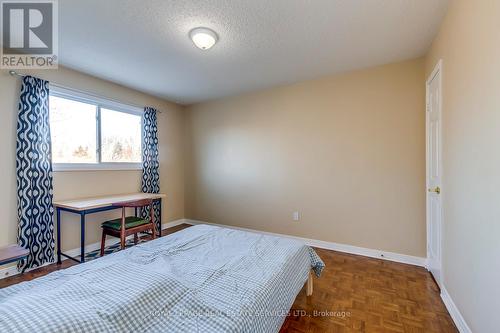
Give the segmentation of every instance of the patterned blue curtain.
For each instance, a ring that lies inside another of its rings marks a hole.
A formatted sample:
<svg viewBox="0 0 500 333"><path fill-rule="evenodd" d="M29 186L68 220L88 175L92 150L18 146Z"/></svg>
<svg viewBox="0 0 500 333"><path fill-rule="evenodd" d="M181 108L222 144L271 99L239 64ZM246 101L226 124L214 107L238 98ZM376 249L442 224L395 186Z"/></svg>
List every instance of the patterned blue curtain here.
<svg viewBox="0 0 500 333"><path fill-rule="evenodd" d="M142 193L159 193L160 189L159 176L159 161L158 142L157 111L153 108L149 107L145 107L142 122L142 158L143 162L142 185ZM160 217L160 208L159 203L155 203L154 208L155 221L157 222L157 231L161 232ZM147 209L143 209L141 213L142 217L145 218L149 216L149 212Z"/></svg>
<svg viewBox="0 0 500 333"><path fill-rule="evenodd" d="M22 270L42 266L45 262L54 262L54 234L53 215L54 211L52 203L53 196L51 152L51 141L49 121L49 81L27 76L23 78L18 110L16 158L17 188L18 228L18 244L29 250L29 257L18 262L18 269Z"/></svg>

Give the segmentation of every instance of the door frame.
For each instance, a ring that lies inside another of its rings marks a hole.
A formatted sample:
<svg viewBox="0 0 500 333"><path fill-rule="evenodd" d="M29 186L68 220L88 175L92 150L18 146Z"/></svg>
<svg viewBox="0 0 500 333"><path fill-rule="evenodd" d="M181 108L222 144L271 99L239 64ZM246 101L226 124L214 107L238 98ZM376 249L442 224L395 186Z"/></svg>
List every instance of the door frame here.
<svg viewBox="0 0 500 333"><path fill-rule="evenodd" d="M433 70L426 80L426 106L425 110L426 118L426 132L425 136L426 144L426 186L425 190L426 196L426 252L427 256L426 267L430 272L429 257L430 259L430 226L428 192L429 187L430 189L429 178L429 139L429 115L428 111L429 107L429 86L433 79L439 74L439 101L438 105L439 111L439 135L438 139L439 143L439 160L441 181L442 184L443 173L442 142L442 107L443 93L442 89L443 75L443 61L441 58L435 66ZM443 225L444 214L443 199L443 193L442 190L440 194L441 206L441 216L439 220L440 225L439 228L440 231L438 243L439 251L439 278L433 277L438 285L439 288L442 288L443 269L442 261Z"/></svg>

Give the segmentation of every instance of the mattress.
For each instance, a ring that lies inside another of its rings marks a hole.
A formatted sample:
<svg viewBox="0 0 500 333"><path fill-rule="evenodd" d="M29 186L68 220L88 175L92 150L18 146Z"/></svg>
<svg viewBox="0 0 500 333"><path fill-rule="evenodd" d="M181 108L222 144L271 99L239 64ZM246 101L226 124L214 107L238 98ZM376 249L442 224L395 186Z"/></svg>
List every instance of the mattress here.
<svg viewBox="0 0 500 333"><path fill-rule="evenodd" d="M296 240L206 225L198 225L89 262L51 273L43 277L6 288L0 290L0 332L170 332L252 332L263 333L278 332L292 304L307 279L311 268L319 277L324 265L313 249Z"/></svg>

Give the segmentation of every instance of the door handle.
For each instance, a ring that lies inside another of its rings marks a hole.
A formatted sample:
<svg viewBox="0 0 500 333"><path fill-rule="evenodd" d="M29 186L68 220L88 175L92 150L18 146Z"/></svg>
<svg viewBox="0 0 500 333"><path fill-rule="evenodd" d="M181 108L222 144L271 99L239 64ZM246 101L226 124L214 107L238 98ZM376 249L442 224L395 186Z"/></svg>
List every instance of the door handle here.
<svg viewBox="0 0 500 333"><path fill-rule="evenodd" d="M441 190L439 186L436 187L432 189L433 188L429 188L428 191L429 192L433 192L437 194L440 194L441 192Z"/></svg>

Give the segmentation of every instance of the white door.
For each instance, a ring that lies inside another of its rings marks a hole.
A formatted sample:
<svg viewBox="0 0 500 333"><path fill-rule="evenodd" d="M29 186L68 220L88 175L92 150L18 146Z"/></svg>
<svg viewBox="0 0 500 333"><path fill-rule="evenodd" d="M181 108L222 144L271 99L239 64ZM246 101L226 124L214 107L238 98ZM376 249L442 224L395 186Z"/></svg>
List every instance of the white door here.
<svg viewBox="0 0 500 333"><path fill-rule="evenodd" d="M428 269L434 277L440 288L441 287L442 269L441 260L442 214L442 182L441 129L441 81L442 73L441 66L442 62L440 61L428 79L426 85L426 97L427 101L426 120L426 158L427 170L426 174L427 188L427 247Z"/></svg>

